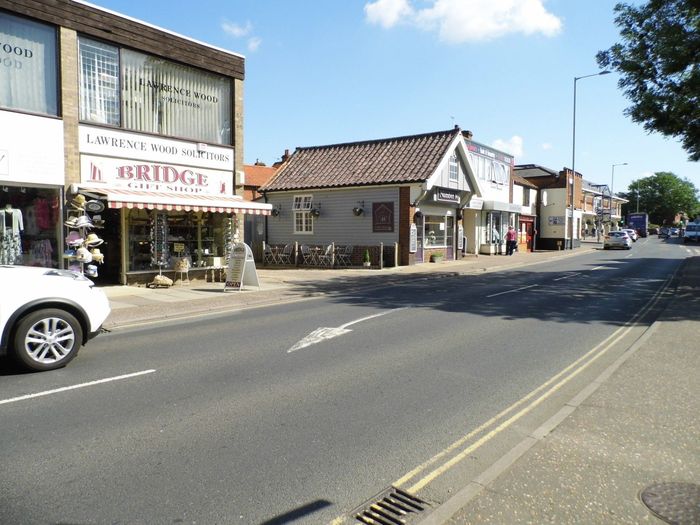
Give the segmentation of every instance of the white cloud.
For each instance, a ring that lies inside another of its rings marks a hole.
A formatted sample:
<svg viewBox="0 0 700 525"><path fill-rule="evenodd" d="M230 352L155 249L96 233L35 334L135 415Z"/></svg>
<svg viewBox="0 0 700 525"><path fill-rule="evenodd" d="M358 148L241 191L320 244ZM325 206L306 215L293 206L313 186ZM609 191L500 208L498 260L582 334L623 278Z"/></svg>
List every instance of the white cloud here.
<svg viewBox="0 0 700 525"><path fill-rule="evenodd" d="M556 36L561 30L562 20L546 10L542 0L424 0L431 3L430 7L414 10L409 0L376 0L365 5L366 18L369 23L377 24L385 28L390 28L402 22L414 25L425 31L437 31L441 40L452 44L490 40L516 33L530 35L538 33L548 36Z"/></svg>
<svg viewBox="0 0 700 525"><path fill-rule="evenodd" d="M262 42L262 39L258 37L253 37L249 39L248 44L248 50L251 52L255 52L260 46Z"/></svg>
<svg viewBox="0 0 700 525"><path fill-rule="evenodd" d="M497 139L492 142L491 146L499 150L503 151L512 155L515 157L522 157L524 152L523 145L523 141L522 137L516 135L507 140Z"/></svg>
<svg viewBox="0 0 700 525"><path fill-rule="evenodd" d="M365 5L364 9L368 23L377 24L385 28L391 28L402 20L413 16L413 10L409 3L409 0L376 0Z"/></svg>
<svg viewBox="0 0 700 525"><path fill-rule="evenodd" d="M553 146L552 145L551 143L543 143L542 145L541 143L541 148L546 151L549 150L551 150Z"/></svg>
<svg viewBox="0 0 700 525"><path fill-rule="evenodd" d="M249 21L243 26L232 22L224 21L222 24L222 29L228 34L236 38L240 38L246 36L251 33L252 29L252 25Z"/></svg>

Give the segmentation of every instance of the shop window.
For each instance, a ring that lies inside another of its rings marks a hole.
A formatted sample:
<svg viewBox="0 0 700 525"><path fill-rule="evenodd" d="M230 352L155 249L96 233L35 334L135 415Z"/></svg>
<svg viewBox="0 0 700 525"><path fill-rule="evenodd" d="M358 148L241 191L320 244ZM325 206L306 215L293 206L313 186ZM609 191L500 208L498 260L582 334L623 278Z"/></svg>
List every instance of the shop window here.
<svg viewBox="0 0 700 525"><path fill-rule="evenodd" d="M56 268L63 254L59 241L61 227L60 194L59 189L46 189L10 186L3 186L0 190L0 264L20 265Z"/></svg>
<svg viewBox="0 0 700 525"><path fill-rule="evenodd" d="M449 159L449 181L459 181L459 167L458 163L457 154L453 153Z"/></svg>
<svg viewBox="0 0 700 525"><path fill-rule="evenodd" d="M527 187L523 187L523 198L522 205L525 206L530 206L530 191Z"/></svg>
<svg viewBox="0 0 700 525"><path fill-rule="evenodd" d="M443 247L447 246L447 236L446 217L442 216L424 216L424 245L426 248L435 247Z"/></svg>
<svg viewBox="0 0 700 525"><path fill-rule="evenodd" d="M118 126L120 122L119 99L119 51L117 47L80 37L79 42L80 99L80 120Z"/></svg>
<svg viewBox="0 0 700 525"><path fill-rule="evenodd" d="M500 244L503 237L501 215L500 213L493 213L489 212L487 216L486 239L487 242L493 244Z"/></svg>
<svg viewBox="0 0 700 525"><path fill-rule="evenodd" d="M58 101L56 31L54 27L0 12L0 107L43 114L58 115Z"/></svg>
<svg viewBox="0 0 700 525"><path fill-rule="evenodd" d="M187 259L191 268L218 267L225 265L227 236L231 229L231 217L223 213L195 212L185 212L131 209L128 216L128 249L129 271L141 271L174 268L178 260Z"/></svg>
<svg viewBox="0 0 700 525"><path fill-rule="evenodd" d="M299 195L294 197L293 205L294 217L294 234L308 234L313 233L313 217L311 212L313 200L312 195Z"/></svg>

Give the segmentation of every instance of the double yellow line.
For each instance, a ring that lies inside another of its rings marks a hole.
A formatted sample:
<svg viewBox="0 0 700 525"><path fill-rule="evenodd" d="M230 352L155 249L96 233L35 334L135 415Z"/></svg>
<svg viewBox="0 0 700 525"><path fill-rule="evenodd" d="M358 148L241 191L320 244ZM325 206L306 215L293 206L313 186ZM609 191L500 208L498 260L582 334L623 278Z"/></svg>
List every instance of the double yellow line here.
<svg viewBox="0 0 700 525"><path fill-rule="evenodd" d="M450 469L472 454L476 450L541 404L570 381L586 369L629 333L637 324L656 304L666 291L675 275L675 271L672 276L668 277L658 292L648 301L646 305L627 322L595 347L544 383L510 406L449 446L396 481L393 485L414 494L421 490ZM477 440L472 442L473 438L482 434ZM413 480L412 484L407 486Z"/></svg>

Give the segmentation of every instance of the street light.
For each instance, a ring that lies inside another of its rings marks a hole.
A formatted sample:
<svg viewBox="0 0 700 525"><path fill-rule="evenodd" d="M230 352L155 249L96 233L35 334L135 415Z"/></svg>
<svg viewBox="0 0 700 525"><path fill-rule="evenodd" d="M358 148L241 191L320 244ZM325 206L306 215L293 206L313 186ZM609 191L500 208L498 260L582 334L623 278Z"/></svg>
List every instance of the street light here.
<svg viewBox="0 0 700 525"><path fill-rule="evenodd" d="M605 70L597 73L574 78L573 101L573 119L572 142L572 167L571 188L570 195L571 199L570 206L571 213L570 230L570 240L571 244L569 248L574 249L574 245L573 241L574 235L574 195L575 165L576 126L576 103L577 81L581 79L597 76L609 74L611 71Z"/></svg>
<svg viewBox="0 0 700 525"><path fill-rule="evenodd" d="M611 221L612 219L613 204L614 192L614 177L615 167L617 166L621 166L628 165L627 161L624 163L612 164L611 185L610 209L611 213Z"/></svg>

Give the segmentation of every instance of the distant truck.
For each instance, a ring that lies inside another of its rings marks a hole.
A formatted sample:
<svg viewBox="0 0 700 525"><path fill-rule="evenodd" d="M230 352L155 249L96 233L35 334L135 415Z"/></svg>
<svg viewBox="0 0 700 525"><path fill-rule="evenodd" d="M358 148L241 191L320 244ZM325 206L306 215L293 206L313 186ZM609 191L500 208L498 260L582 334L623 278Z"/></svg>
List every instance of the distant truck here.
<svg viewBox="0 0 700 525"><path fill-rule="evenodd" d="M683 237L683 242L686 243L694 241L695 242L700 242L700 222L696 220L695 222L691 222L686 225L685 230Z"/></svg>
<svg viewBox="0 0 700 525"><path fill-rule="evenodd" d="M648 223L649 225L648 215L646 212L628 213L627 219L627 223L629 227L635 229L638 233L640 237L647 237L648 233Z"/></svg>

